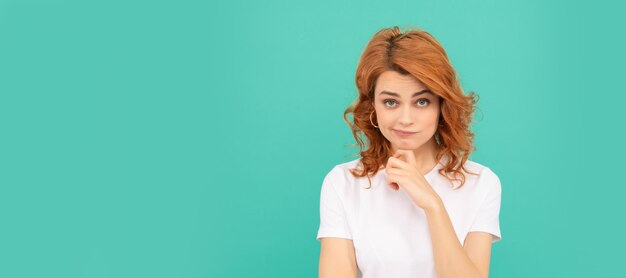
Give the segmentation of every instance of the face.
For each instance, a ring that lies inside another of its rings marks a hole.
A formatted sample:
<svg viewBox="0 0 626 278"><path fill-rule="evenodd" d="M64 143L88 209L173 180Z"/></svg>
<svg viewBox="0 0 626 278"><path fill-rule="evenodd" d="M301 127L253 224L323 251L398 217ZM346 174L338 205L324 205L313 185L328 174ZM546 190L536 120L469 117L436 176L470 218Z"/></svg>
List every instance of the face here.
<svg viewBox="0 0 626 278"><path fill-rule="evenodd" d="M428 148L436 146L434 135L437 130L440 110L438 96L428 90L421 82L409 75L403 75L395 71L386 71L379 76L375 90L374 104L375 112L378 123L374 122L386 139L390 141L394 151L398 149L417 151L424 148ZM398 131L404 131L409 133L402 133Z"/></svg>

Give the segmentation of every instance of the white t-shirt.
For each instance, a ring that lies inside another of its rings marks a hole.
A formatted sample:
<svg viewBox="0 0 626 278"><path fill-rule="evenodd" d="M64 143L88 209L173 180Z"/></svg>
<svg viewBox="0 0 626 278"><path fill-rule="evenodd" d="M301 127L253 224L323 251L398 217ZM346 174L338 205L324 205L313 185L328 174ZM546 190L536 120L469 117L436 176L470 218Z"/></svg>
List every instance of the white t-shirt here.
<svg viewBox="0 0 626 278"><path fill-rule="evenodd" d="M372 188L368 189L368 178L354 178L348 170L360 164L360 158L335 166L325 177L321 188L320 205L320 224L316 239L331 237L352 239L354 244L359 276L365 278L401 278L406 277L417 278L422 277L435 278L434 259L432 251L432 244L425 212L411 201L406 192L401 188L397 191L392 190L386 183L387 169L381 169L372 178ZM465 166L470 172L478 173L478 176L465 173L466 179L464 186L453 192L453 185L436 171L442 167L442 161L424 176L442 200L452 223L459 241L463 245L467 234L472 231L480 231L492 233L494 243L500 240L499 214L501 201L501 184L496 174L487 167L467 159ZM458 186L460 182L454 182L454 186Z"/></svg>

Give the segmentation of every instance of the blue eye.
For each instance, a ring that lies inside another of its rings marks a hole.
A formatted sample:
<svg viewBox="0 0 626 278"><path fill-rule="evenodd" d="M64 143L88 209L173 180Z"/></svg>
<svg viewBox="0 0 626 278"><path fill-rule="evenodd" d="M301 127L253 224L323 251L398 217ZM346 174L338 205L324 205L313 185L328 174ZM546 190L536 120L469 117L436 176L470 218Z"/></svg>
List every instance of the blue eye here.
<svg viewBox="0 0 626 278"><path fill-rule="evenodd" d="M395 102L395 100L384 100L383 103L386 104L389 102Z"/></svg>
<svg viewBox="0 0 626 278"><path fill-rule="evenodd" d="M424 98L417 100L417 102L415 103L424 102L426 103L422 105L417 105L423 107L428 105L429 103L430 105L430 100L425 98ZM396 101L392 99L387 99L382 101L387 107L394 107L392 106L386 105L387 104L390 102L395 103Z"/></svg>
<svg viewBox="0 0 626 278"><path fill-rule="evenodd" d="M426 104L422 106L425 106L430 103L430 100L423 98L421 99L419 99L418 102L423 101L427 102L426 103Z"/></svg>

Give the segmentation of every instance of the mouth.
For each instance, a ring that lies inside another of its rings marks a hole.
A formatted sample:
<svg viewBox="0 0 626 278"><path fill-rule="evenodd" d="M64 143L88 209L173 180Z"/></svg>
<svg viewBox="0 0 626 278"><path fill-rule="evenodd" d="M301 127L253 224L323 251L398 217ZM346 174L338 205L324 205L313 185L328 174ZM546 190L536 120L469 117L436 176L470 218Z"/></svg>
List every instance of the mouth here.
<svg viewBox="0 0 626 278"><path fill-rule="evenodd" d="M413 135L419 132L416 132L406 131L393 129L394 133L395 133L400 136L404 137Z"/></svg>

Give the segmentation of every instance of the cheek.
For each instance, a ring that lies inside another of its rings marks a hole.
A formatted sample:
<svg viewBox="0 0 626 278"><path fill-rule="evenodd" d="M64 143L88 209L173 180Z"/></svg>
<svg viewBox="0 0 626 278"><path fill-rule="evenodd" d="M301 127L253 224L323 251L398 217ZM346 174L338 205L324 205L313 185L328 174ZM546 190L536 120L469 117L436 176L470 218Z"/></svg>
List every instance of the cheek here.
<svg viewBox="0 0 626 278"><path fill-rule="evenodd" d="M426 116L426 119L427 117L429 123L434 124L436 125L439 117L440 111L441 110L436 107L433 107L435 108L429 110Z"/></svg>
<svg viewBox="0 0 626 278"><path fill-rule="evenodd" d="M430 119L430 123L433 125L437 126L438 124L439 113L438 112L431 115Z"/></svg>
<svg viewBox="0 0 626 278"><path fill-rule="evenodd" d="M384 107L378 106L376 109L376 117L379 123L384 124L390 120L390 117L388 111L386 111L385 112Z"/></svg>
<svg viewBox="0 0 626 278"><path fill-rule="evenodd" d="M384 125L385 124L391 119L388 118L390 118L386 113L382 112L383 113L379 113L377 116L379 122Z"/></svg>

